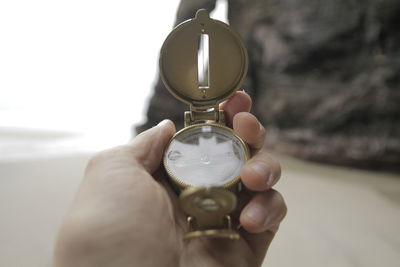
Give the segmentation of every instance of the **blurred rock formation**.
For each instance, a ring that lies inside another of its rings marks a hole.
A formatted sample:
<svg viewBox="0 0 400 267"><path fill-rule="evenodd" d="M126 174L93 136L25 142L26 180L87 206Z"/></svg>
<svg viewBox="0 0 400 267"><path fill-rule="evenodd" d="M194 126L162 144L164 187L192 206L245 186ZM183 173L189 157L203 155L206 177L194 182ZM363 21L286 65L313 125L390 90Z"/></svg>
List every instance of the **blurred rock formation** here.
<svg viewBox="0 0 400 267"><path fill-rule="evenodd" d="M309 160L366 168L392 170L400 170L400 29L400 1L392 0L334 0L330 1L308 0L229 0L228 16L230 25L238 31L244 39L250 56L250 66L244 88L252 97L254 102L253 113L258 116L269 132L267 146L271 149ZM138 132L145 130L165 118L170 118L181 126L183 119L183 112L187 107L172 97L158 79L147 113L148 122L136 128ZM193 17L197 9L204 8L210 11L215 7L215 0L182 0L177 13L176 24Z"/></svg>

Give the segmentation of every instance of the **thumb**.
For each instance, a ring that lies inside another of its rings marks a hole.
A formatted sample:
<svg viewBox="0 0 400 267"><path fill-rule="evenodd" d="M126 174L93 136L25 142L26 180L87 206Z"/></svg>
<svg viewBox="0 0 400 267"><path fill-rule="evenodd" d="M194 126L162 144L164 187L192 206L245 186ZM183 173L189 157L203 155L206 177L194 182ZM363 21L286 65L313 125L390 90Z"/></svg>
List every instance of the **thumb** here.
<svg viewBox="0 0 400 267"><path fill-rule="evenodd" d="M155 172L161 162L164 150L166 146L172 137L175 133L175 127L172 121L168 120L164 120L156 126L148 130L143 132L133 139L129 145L134 157L149 173Z"/></svg>

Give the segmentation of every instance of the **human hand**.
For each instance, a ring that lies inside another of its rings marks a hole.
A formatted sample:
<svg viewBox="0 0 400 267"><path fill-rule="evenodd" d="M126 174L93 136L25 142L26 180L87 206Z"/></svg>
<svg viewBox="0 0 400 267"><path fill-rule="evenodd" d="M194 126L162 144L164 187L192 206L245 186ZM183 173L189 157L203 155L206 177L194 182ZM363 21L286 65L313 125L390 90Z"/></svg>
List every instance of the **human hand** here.
<svg viewBox="0 0 400 267"><path fill-rule="evenodd" d="M54 263L56 267L75 266L95 267L108 266L119 267L148 266L259 266L262 262L269 245L286 213L286 208L282 196L271 188L280 178L280 165L266 153L261 151L265 137L265 130L253 115L247 112L251 109L251 100L247 94L238 92L220 106L225 110L228 125L250 146L253 156L246 164L241 173L241 179L246 188L239 196L240 207L234 219L240 223L241 240L235 240L198 238L183 242L183 236L187 231L186 217L180 209L177 195L173 192L167 181L167 176L161 165L163 151L175 132L173 122L165 121L137 136L130 144L118 147L99 153L91 159L86 169L85 175L76 197L62 226L57 240Z"/></svg>

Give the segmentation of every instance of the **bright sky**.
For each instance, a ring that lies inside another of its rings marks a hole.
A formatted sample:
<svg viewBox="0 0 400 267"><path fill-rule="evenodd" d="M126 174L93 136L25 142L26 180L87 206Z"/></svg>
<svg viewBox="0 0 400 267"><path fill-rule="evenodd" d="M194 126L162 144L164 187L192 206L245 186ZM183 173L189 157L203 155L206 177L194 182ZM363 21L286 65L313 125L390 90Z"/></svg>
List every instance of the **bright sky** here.
<svg viewBox="0 0 400 267"><path fill-rule="evenodd" d="M14 0L12 1L0 1L0 128L14 128L54 130L74 132L121 141L129 140L131 126L144 120L145 107L156 75L158 52L165 38L171 30L179 0L157 1L137 1L119 0L115 1L83 0L58 1L52 0ZM218 11L211 15L215 18L225 20L226 1L220 1Z"/></svg>

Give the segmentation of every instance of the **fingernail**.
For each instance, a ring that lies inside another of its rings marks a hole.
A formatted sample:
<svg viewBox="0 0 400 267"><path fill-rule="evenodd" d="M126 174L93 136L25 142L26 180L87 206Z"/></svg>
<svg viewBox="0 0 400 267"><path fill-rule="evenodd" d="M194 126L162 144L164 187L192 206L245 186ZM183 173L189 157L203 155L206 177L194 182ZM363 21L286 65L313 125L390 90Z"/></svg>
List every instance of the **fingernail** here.
<svg viewBox="0 0 400 267"><path fill-rule="evenodd" d="M246 209L246 211L245 215L251 220L253 224L260 226L262 226L265 224L266 216L264 213L264 209L261 205L254 203Z"/></svg>
<svg viewBox="0 0 400 267"><path fill-rule="evenodd" d="M275 179L275 176L273 172L270 172L269 176L267 180L267 184L268 186L272 186Z"/></svg>
<svg viewBox="0 0 400 267"><path fill-rule="evenodd" d="M274 173L270 172L270 169L266 163L260 161L256 161L250 165L251 169L261 177L265 178L266 180L266 184L269 185L272 183L273 179L273 174Z"/></svg>

